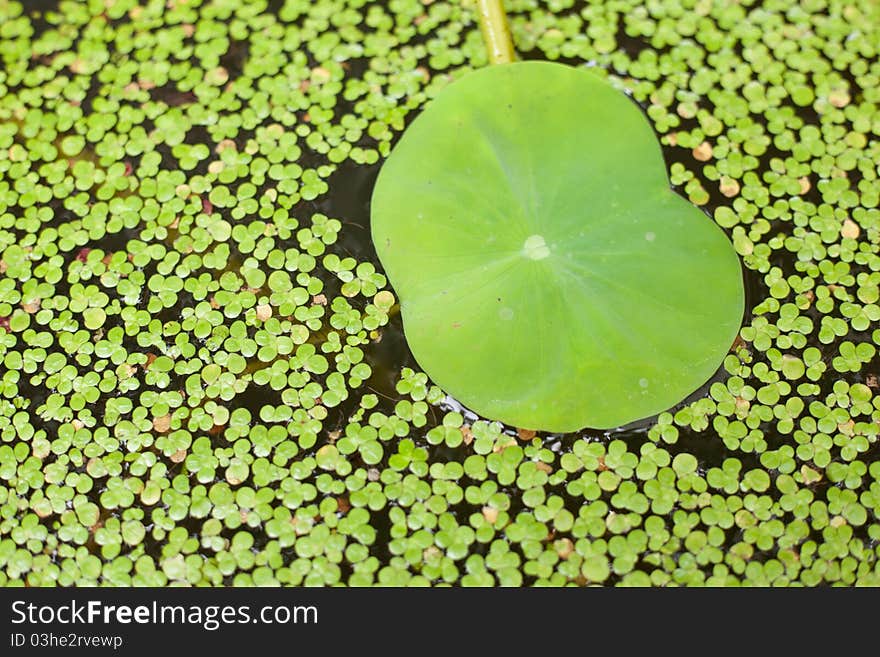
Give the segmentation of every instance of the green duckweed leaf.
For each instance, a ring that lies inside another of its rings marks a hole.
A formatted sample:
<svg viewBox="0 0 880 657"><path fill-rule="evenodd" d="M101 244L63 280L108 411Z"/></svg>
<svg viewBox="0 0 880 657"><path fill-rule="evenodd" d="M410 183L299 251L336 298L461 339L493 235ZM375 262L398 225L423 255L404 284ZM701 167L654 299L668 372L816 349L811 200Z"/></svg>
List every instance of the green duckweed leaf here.
<svg viewBox="0 0 880 657"><path fill-rule="evenodd" d="M555 63L524 62L481 69L451 84L406 131L381 170L372 198L372 235L381 261L399 296L407 339L417 361L435 382L478 413L521 427L557 431L618 426L668 409L707 380L720 364L739 329L745 300L738 258L726 235L699 210L671 191L661 151L648 122L629 99L591 73Z"/></svg>

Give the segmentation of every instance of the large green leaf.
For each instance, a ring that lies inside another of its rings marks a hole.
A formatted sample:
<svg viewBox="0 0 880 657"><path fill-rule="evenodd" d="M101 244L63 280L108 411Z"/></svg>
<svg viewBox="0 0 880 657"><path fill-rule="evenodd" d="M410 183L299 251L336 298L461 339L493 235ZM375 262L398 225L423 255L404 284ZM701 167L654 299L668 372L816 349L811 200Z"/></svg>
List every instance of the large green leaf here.
<svg viewBox="0 0 880 657"><path fill-rule="evenodd" d="M744 299L740 264L728 238L709 218L670 189L660 148L649 124L632 101L590 72L555 63L527 62L489 67L469 74L447 87L408 128L382 168L372 198L372 234L380 260L399 295L407 340L420 366L439 385L477 413L521 427L557 431L618 426L668 409L704 383L717 369L735 337L742 318Z"/></svg>

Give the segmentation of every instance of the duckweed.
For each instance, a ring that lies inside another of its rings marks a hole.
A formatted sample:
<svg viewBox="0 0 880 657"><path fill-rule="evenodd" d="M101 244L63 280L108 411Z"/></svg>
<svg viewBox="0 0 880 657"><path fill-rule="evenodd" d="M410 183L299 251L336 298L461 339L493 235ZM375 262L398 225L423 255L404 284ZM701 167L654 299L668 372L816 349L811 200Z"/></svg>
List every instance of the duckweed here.
<svg viewBox="0 0 880 657"><path fill-rule="evenodd" d="M727 230L747 269L748 306L743 327L718 373L688 401L636 426L571 434L537 434L477 418L417 370L401 339L399 307L370 246L364 208L377 167L410 120L452 79L487 63L471 2L361 0L28 2L0 0L0 494L0 584L8 586L232 585L691 586L880 585L880 378L880 259L878 6L867 0L733 2L612 0L596 3L508 1L511 29L520 57L590 66L626 91L645 110L662 142L673 187Z"/></svg>

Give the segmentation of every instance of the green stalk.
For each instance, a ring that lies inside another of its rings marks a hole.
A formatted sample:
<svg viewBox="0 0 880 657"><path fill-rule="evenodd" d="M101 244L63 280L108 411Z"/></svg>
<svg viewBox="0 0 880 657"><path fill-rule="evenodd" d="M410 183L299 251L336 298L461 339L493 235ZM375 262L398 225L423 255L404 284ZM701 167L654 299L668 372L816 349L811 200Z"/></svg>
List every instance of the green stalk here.
<svg viewBox="0 0 880 657"><path fill-rule="evenodd" d="M476 0L479 21L483 38L487 51L490 64L499 64L510 63L515 60L515 53L502 0Z"/></svg>

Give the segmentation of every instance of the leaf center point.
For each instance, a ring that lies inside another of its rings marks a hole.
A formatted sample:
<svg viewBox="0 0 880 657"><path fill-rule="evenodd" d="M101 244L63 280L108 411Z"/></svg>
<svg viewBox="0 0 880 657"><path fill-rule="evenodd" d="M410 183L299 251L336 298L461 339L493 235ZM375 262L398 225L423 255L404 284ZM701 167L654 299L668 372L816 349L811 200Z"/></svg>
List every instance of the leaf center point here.
<svg viewBox="0 0 880 657"><path fill-rule="evenodd" d="M523 255L532 260L540 260L550 256L550 249L547 245L543 236L536 234L530 236L525 240L523 248Z"/></svg>

